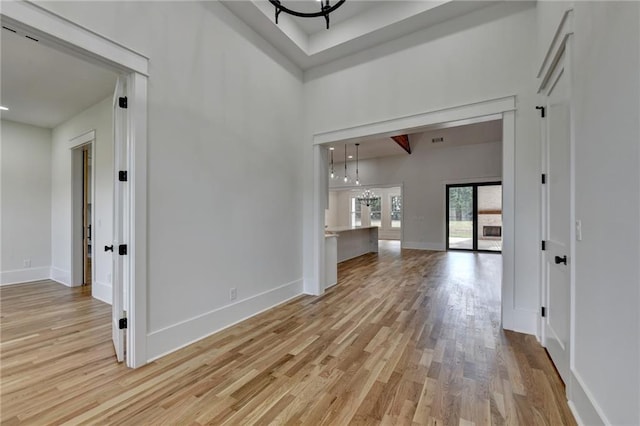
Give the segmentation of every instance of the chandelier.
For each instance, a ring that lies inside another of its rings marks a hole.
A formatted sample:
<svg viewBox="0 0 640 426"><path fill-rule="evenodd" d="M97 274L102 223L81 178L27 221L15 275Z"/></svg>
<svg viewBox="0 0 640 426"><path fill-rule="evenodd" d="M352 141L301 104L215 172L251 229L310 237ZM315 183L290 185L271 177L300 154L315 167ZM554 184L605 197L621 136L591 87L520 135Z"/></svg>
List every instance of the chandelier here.
<svg viewBox="0 0 640 426"><path fill-rule="evenodd" d="M329 14L344 4L346 0L340 0L332 6L330 4L330 0L320 0L320 11L308 13L309 12L301 12L290 9L283 5L282 5L280 0L268 0L275 8L275 21L278 25L278 18L280 13L283 12L295 16L307 18L320 17L324 17L326 24L326 28L329 29L330 20L329 18Z"/></svg>
<svg viewBox="0 0 640 426"><path fill-rule="evenodd" d="M369 189L365 189L362 194L357 197L357 201L367 206L368 207L378 198L374 193L373 191Z"/></svg>

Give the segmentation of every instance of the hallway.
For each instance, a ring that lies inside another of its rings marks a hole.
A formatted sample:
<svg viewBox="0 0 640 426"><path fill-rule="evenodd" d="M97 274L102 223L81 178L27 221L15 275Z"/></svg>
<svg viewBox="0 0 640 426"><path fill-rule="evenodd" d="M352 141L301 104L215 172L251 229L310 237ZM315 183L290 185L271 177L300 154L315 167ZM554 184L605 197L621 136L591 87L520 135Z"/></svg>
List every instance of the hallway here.
<svg viewBox="0 0 640 426"><path fill-rule="evenodd" d="M338 425L350 423L367 424L575 424L564 397L564 388L548 357L533 337L500 330L500 284L501 256L494 254L458 253L400 250L396 242L381 241L380 251L340 264L338 284L321 297L302 296L133 371L127 369L110 356L109 308L86 293L51 282L0 288L2 303L2 424L65 422L136 424L319 424Z"/></svg>

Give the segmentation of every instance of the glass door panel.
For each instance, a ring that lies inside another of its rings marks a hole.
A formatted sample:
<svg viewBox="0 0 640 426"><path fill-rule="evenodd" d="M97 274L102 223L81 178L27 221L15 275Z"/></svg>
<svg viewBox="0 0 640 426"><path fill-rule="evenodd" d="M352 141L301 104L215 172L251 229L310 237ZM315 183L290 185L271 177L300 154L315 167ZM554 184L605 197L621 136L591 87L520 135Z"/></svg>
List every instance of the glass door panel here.
<svg viewBox="0 0 640 426"><path fill-rule="evenodd" d="M474 209L473 186L448 186L447 202L448 212L448 248L453 249L461 249L474 250L474 229L473 225Z"/></svg>
<svg viewBox="0 0 640 426"><path fill-rule="evenodd" d="M477 250L502 251L502 189L501 185L483 185L477 187Z"/></svg>

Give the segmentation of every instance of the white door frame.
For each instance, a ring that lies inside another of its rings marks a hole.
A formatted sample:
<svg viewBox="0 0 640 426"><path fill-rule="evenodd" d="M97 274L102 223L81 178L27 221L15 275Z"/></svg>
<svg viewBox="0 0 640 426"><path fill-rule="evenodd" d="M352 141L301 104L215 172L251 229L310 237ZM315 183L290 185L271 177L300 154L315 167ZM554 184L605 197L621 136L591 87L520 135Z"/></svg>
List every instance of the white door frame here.
<svg viewBox="0 0 640 426"><path fill-rule="evenodd" d="M425 127L443 123L457 122L461 125L491 119L502 119L503 127L502 156L503 206L503 234L502 309L502 324L504 328L518 330L523 328L515 303L515 150L515 122L516 100L515 95L475 103L457 106L404 117L313 134L313 222L312 249L307 254L313 258L305 264L313 265L309 275L310 279L305 285L305 291L310 294L319 295L323 294L324 270L324 217L327 200L328 186L328 169L327 150L323 149L323 144L348 141L353 142L375 137L380 138L415 132Z"/></svg>
<svg viewBox="0 0 640 426"><path fill-rule="evenodd" d="M81 152L80 148L86 146L90 146L92 155L91 164L91 225L95 224L95 165L96 161L95 156L95 130L90 130L70 140L71 169L70 173L72 193L71 198L70 233L71 255L70 264L71 286L78 286L82 284L84 263L79 261L83 254L82 242L80 243L82 235L82 228L77 226L79 219L81 223L78 207L79 204L77 186L82 184L83 173L78 170ZM92 260L91 270L92 278L92 283L95 283L94 279L95 275L95 261ZM95 253L95 243L91 246Z"/></svg>
<svg viewBox="0 0 640 426"><path fill-rule="evenodd" d="M31 34L36 35L40 42L128 76L128 102L131 120L129 130L129 148L130 168L128 172L132 201L129 214L130 219L131 239L129 243L129 253L131 265L131 275L129 293L129 304L126 308L128 315L127 350L126 365L133 368L146 364L147 360L147 205L147 83L149 58L137 52L33 3L17 0L2 0L0 18L3 24L9 24Z"/></svg>

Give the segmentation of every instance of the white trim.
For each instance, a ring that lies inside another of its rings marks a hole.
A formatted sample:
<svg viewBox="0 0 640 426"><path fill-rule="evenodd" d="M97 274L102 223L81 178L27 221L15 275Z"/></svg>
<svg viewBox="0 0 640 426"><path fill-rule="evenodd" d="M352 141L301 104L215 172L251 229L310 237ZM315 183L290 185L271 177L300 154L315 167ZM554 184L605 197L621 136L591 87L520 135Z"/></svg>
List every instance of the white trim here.
<svg viewBox="0 0 640 426"><path fill-rule="evenodd" d="M77 24L63 17L29 1L9 0L3 0L0 9L3 24L8 24L37 36L39 41L61 50L71 52L119 71L134 71L148 76L148 58L141 54L83 26Z"/></svg>
<svg viewBox="0 0 640 426"><path fill-rule="evenodd" d="M606 416L601 408L596 402L595 398L584 382L579 374L575 369L570 368L570 379L571 397L569 400L569 405L573 414L578 424L583 425L594 425L598 424L609 425L613 424Z"/></svg>
<svg viewBox="0 0 640 426"><path fill-rule="evenodd" d="M430 250L428 251L445 251L445 243L415 242L408 241L406 242L403 241L401 245L403 249Z"/></svg>
<svg viewBox="0 0 640 426"><path fill-rule="evenodd" d="M72 149L74 149L82 145L86 144L95 140L95 132L94 128L81 134L71 139L69 147Z"/></svg>
<svg viewBox="0 0 640 426"><path fill-rule="evenodd" d="M567 39L573 32L573 9L568 9L565 12L558 27L556 32L538 72L537 77L539 82L538 93L540 93L545 89L554 70L564 51Z"/></svg>
<svg viewBox="0 0 640 426"><path fill-rule="evenodd" d="M46 280L51 276L51 268L47 266L45 267L35 267L22 269L2 271L0 273L0 286Z"/></svg>
<svg viewBox="0 0 640 426"><path fill-rule="evenodd" d="M69 270L65 270L55 267L51 267L50 279L66 286L71 286L71 273Z"/></svg>
<svg viewBox="0 0 640 426"><path fill-rule="evenodd" d="M130 242L131 272L132 276L130 294L128 341L127 366L136 368L143 365L148 361L146 356L147 308L146 304L147 286L147 216L147 90L148 58L137 52L31 2L15 0L5 0L0 3L1 21L38 36L43 43L128 75L128 100L130 115L130 134L132 138L129 148L131 192L133 198L131 220L132 237ZM63 280L71 280L68 274Z"/></svg>
<svg viewBox="0 0 640 426"><path fill-rule="evenodd" d="M107 283L100 282L96 281L92 281L92 297L111 305L112 301L112 286Z"/></svg>
<svg viewBox="0 0 640 426"><path fill-rule="evenodd" d="M424 127L444 123L467 120L492 116L516 109L515 96L508 96L501 98L494 99L417 114L336 130L316 133L313 137L313 144L320 144L362 138L382 137L414 132Z"/></svg>
<svg viewBox="0 0 640 426"><path fill-rule="evenodd" d="M239 301L235 303L218 308L192 318L153 332L148 335L148 346L149 362L157 359L167 354L187 346L261 313L271 309L303 294L303 280L300 279Z"/></svg>

